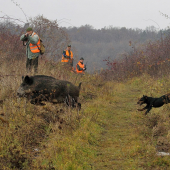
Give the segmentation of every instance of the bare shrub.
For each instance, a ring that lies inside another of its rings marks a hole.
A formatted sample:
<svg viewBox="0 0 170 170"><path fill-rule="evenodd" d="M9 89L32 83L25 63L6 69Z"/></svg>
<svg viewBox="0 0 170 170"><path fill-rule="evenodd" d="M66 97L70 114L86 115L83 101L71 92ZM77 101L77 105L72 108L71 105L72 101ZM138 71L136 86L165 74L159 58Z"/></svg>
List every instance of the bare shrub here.
<svg viewBox="0 0 170 170"><path fill-rule="evenodd" d="M57 20L52 21L42 16L38 16L34 18L30 18L29 22L29 26L33 27L33 29L40 37L42 39L45 46L46 50L45 54L42 56L55 61L60 60L62 52L70 41L68 36L66 32L61 28L57 25ZM7 61L10 62L9 65L13 63L13 62L17 60L21 60L23 61L26 57L25 50L25 46L23 46L23 44L20 40L20 36L24 33L26 32L26 28L22 27L21 25L17 24L12 21L9 20L7 21L0 22L0 45L1 43L0 50L0 65L3 61Z"/></svg>
<svg viewBox="0 0 170 170"><path fill-rule="evenodd" d="M100 75L105 79L108 80L123 80L129 78L136 77L134 76L139 76L144 73L146 73L154 77L160 77L158 76L168 75L170 70L170 51L169 47L170 43L170 36L165 37L165 38L158 41L152 42L151 41L137 48L134 47L136 46L132 46L133 50L134 51L130 53L125 55L120 59L112 60L109 58L105 60L106 64L108 67L108 69L102 71Z"/></svg>
<svg viewBox="0 0 170 170"><path fill-rule="evenodd" d="M67 34L63 29L58 26L57 20L52 21L44 17L39 15L40 16L38 16L34 18L30 18L30 25L38 34L43 41L44 45L45 45L46 49L45 55L49 58L50 58L56 61L60 59L61 58L62 50L64 50L69 42L70 42L69 38Z"/></svg>

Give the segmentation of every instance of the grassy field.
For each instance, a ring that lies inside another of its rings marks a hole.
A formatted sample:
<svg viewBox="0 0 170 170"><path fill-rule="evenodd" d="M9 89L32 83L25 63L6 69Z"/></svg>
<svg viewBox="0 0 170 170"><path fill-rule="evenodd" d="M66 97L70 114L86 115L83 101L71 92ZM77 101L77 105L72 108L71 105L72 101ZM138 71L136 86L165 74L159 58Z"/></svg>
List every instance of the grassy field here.
<svg viewBox="0 0 170 170"><path fill-rule="evenodd" d="M169 170L170 162L169 156L162 157L157 155L157 151L162 151L169 152L170 140L170 105L165 105L160 108L153 108L146 117L143 112L136 111L141 107L137 105L138 99L144 94L149 96L158 97L170 91L170 85L169 77L155 78L145 75L122 82L108 81L104 81L97 74L80 76L70 73L66 74L62 71L54 64L46 63L40 60L39 73L47 75L51 75L56 78L69 80L77 85L82 81L82 87L80 95L80 101L82 105L81 111L77 113L76 109L67 108L64 104L55 105L48 103L44 106L39 106L31 105L26 99L16 98L16 91L21 82L21 75L25 67L19 62L13 63L13 67L7 67L4 63L0 69L1 76L0 91L0 162L0 169L8 170L13 169L24 169L65 170L128 170L151 170Z"/></svg>
<svg viewBox="0 0 170 170"><path fill-rule="evenodd" d="M104 94L102 98L98 98L97 102L100 102L99 107L100 116L98 118L99 124L104 128L99 138L100 143L97 149L97 156L94 162L94 169L135 169L169 169L169 157L163 157L157 156L157 149L159 146L159 151L169 151L169 122L170 118L169 109L170 109L168 105L162 106L164 107L157 109L153 109L146 117L143 112L138 112L137 110L138 106L137 105L138 97L142 97L143 94L147 94L149 96L159 97L159 95L166 94L168 90L168 79L155 80L148 76L141 76L143 77L133 79L123 83L119 83L109 82L103 88L104 91L105 87L109 91L102 93Z"/></svg>

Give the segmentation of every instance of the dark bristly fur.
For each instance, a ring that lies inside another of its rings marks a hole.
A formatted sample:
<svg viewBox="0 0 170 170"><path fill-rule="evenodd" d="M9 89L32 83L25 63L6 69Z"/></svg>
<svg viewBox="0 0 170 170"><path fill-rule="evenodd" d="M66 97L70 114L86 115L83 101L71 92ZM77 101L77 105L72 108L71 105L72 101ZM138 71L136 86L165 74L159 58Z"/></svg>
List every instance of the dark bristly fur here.
<svg viewBox="0 0 170 170"><path fill-rule="evenodd" d="M138 111L142 111L146 109L148 110L145 112L145 115L147 115L152 108L153 107L160 107L164 105L165 104L166 104L170 103L170 93L167 94L162 96L158 98L149 97L144 95L143 96L143 97L136 103L140 105L144 104L148 104L142 109L138 109Z"/></svg>
<svg viewBox="0 0 170 170"><path fill-rule="evenodd" d="M78 86L73 85L71 82L63 80L58 80L50 76L41 75L37 75L35 76L30 76L32 77L26 76L22 78L22 82L17 92L18 96L22 97L23 96L27 97L27 98L31 99L30 103L34 104L45 105L41 102L44 101L48 101L54 103L59 103L64 102L68 105L74 107L76 103L79 107L80 109L81 105L82 104L78 103L78 99L81 86L81 82Z"/></svg>

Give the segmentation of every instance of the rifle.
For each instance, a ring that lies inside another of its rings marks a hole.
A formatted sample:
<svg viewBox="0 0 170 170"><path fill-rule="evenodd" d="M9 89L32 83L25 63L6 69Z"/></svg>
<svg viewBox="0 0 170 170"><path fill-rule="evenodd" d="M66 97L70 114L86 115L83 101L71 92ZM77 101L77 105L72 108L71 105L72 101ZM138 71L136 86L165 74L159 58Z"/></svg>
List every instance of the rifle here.
<svg viewBox="0 0 170 170"><path fill-rule="evenodd" d="M25 29L29 27L29 23L25 23L24 28L23 26L23 30L27 30ZM27 41L23 41L23 46L26 46Z"/></svg>
<svg viewBox="0 0 170 170"><path fill-rule="evenodd" d="M85 68L86 71L87 68L87 66L86 68L87 64L88 61L87 61L84 68Z"/></svg>

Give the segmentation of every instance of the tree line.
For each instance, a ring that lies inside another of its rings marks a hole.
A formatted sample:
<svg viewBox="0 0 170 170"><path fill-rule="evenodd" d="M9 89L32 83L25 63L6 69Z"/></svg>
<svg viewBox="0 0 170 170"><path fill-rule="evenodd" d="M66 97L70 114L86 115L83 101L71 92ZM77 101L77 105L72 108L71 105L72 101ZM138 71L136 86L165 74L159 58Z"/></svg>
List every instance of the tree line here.
<svg viewBox="0 0 170 170"><path fill-rule="evenodd" d="M107 68L106 62L102 61L109 58L114 59L120 59L134 50L133 48L136 48L144 44L149 41L156 41L162 38L164 38L169 34L170 30L167 29L163 30L158 30L156 27L152 26L148 27L144 30L137 28L132 29L132 28L129 29L124 27L120 28L111 26L109 27L105 27L101 29L95 29L91 26L89 25L85 25L80 27L75 27L63 28L68 34L71 41L72 46L75 51L73 51L76 55L75 59L76 63L81 56L85 59L85 64L87 61L87 70L91 72L92 71L103 69Z"/></svg>

